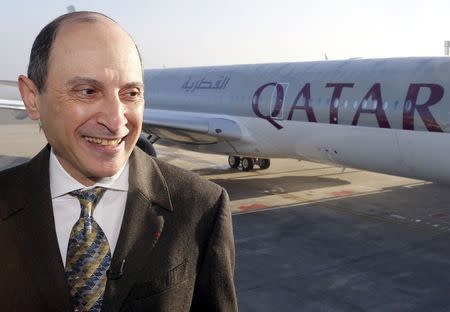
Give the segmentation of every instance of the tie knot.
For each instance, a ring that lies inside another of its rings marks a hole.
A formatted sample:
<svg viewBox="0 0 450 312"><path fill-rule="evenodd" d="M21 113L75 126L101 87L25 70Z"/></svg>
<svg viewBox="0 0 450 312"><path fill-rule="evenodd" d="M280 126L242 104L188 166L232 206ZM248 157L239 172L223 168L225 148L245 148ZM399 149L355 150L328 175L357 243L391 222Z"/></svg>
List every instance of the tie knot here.
<svg viewBox="0 0 450 312"><path fill-rule="evenodd" d="M102 197L106 189L102 187L97 187L87 190L76 190L69 193L69 195L76 197L79 199L82 211L83 211L87 210L87 214L92 217L92 213L95 207Z"/></svg>

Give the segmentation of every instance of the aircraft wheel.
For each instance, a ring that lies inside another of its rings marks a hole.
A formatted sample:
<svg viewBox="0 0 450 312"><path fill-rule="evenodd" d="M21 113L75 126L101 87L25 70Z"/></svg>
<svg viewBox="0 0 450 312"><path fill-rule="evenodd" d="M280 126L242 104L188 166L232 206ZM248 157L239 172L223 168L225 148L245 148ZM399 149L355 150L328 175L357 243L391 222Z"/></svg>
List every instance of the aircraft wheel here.
<svg viewBox="0 0 450 312"><path fill-rule="evenodd" d="M270 159L258 159L258 166L262 169L268 169L270 166Z"/></svg>
<svg viewBox="0 0 450 312"><path fill-rule="evenodd" d="M138 147L151 156L156 157L157 157L157 154L155 149L153 145L146 137L146 135L142 134L141 134L136 144Z"/></svg>
<svg viewBox="0 0 450 312"><path fill-rule="evenodd" d="M228 159L229 166L232 168L238 168L238 167L240 163L240 157L236 156L229 156Z"/></svg>
<svg viewBox="0 0 450 312"><path fill-rule="evenodd" d="M254 162L253 158L243 158L242 161L242 170L244 171L248 171L252 170L254 166Z"/></svg>

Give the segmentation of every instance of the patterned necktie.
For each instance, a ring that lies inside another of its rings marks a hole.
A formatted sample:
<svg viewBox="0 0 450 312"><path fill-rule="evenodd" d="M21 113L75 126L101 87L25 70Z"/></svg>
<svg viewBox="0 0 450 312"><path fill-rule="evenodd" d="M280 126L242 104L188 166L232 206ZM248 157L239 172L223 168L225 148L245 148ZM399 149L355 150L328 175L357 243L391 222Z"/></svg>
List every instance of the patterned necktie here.
<svg viewBox="0 0 450 312"><path fill-rule="evenodd" d="M88 311L100 311L101 309L107 279L106 272L110 266L111 258L110 248L106 236L98 224L93 218L93 212L96 205L100 200L106 189L99 187L84 191L78 190L68 193L79 199L81 207L81 212L80 217L73 227L70 236L68 247L65 270L71 292L75 312Z"/></svg>

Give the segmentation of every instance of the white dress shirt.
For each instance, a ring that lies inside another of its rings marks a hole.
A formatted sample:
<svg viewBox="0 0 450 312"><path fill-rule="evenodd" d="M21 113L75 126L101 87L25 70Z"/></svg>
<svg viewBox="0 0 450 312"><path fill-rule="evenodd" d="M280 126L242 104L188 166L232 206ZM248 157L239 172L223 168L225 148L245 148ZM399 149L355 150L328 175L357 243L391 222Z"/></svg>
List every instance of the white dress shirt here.
<svg viewBox="0 0 450 312"><path fill-rule="evenodd" d="M98 186L108 188L94 210L93 217L102 229L106 236L111 250L111 256L113 254L118 238L125 209L128 189L129 164L128 161L118 173L111 177L103 178L92 186L87 187L77 181L65 171L55 155L52 148L49 163L50 185L55 225L57 237L62 260L65 266L69 238L73 225L79 220L81 209L80 204L78 199L68 194L72 191L81 189L86 190Z"/></svg>

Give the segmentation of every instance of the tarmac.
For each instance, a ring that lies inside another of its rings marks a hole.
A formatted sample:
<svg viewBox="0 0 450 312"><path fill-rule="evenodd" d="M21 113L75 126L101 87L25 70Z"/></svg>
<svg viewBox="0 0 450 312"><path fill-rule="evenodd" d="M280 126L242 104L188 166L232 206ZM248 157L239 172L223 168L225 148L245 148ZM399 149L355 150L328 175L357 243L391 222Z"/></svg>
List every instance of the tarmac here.
<svg viewBox="0 0 450 312"><path fill-rule="evenodd" d="M176 165L191 170L224 187L230 194L236 249L236 262L235 281L240 311L439 311L450 311L450 251L447 247L450 240L450 186L352 169L345 169L302 161L273 159L270 169L247 172L228 168L226 156L193 153L172 147L156 145L158 157ZM45 145L45 139L37 124L28 120L18 121L11 112L0 111L0 170L27 160Z"/></svg>

